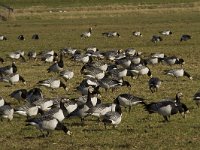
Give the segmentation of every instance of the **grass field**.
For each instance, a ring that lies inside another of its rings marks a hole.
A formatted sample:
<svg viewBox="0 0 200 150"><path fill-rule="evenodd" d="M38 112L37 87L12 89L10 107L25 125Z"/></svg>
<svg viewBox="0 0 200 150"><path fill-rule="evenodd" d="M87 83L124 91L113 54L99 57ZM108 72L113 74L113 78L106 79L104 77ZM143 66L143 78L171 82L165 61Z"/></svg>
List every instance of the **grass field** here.
<svg viewBox="0 0 200 150"><path fill-rule="evenodd" d="M102 3L96 0L93 1L89 0L84 1L76 0L72 0L68 1L60 0L56 3L52 0L42 0L39 4L37 0L33 1L17 0L14 2L10 0L3 0L2 3L7 3L16 8L8 21L4 22L0 22L0 34L8 36L8 41L0 41L0 56L5 58L8 53L18 50L23 50L26 52L33 50L39 51L51 49L58 51L62 48L67 47L71 47L82 49L92 46L96 46L103 51L114 49L125 49L131 47L143 52L145 57L154 52L162 52L168 55L175 55L182 58L186 61L184 68L193 76L194 80L183 78L176 79L162 74L164 69L177 68L178 66L169 67L165 65L149 66L152 70L153 76L158 76L164 81L158 92L152 94L148 88L148 77L144 76L137 80L126 78L131 82L132 86L131 93L135 95L148 99L148 101L157 101L166 97L174 97L179 90L184 94L183 102L187 104L190 110L190 114L184 120L179 114L172 117L170 123L162 123L163 118L156 114L150 115L151 120L146 119L148 115L139 105L132 109L130 114L123 109L123 116L121 124L115 129L109 129L105 130L103 124L98 125L94 122L94 118L88 118L84 127L74 124L81 121L78 119L63 120L73 133L72 137L56 131L48 138L37 138L40 132L33 127L29 127L25 126L25 118L17 115L16 114L11 122L4 121L0 123L0 149L194 149L200 149L199 138L200 120L198 119L200 111L191 98L199 88L200 84L199 69L200 29L200 3L194 0L162 1L154 0L150 2L146 0L141 3L137 0L133 2L129 0L122 1L108 1L102 0ZM22 88L30 89L40 80L55 76L55 74L48 74L46 70L50 64L30 61L24 63L20 61L16 61L20 73L27 81L27 86L20 83L9 88L7 83L0 82L0 95L7 101L11 102L13 107L19 105L17 101L13 100L8 96L12 91ZM83 79L79 72L82 65L65 58L65 68L75 71L75 77L66 84L70 87L68 93L62 89L58 89L52 93L49 89L42 88L45 97L53 97L66 96L70 98L78 97L80 95L74 91L74 87ZM162 42L155 44L150 41L152 36L162 30L168 30L172 30L173 34L169 37L165 37ZM102 90L102 101L107 102L112 102L117 95L127 92L127 88L122 88L112 93L106 93ZM117 31L121 34L121 38L113 38L107 39L100 34L107 31ZM93 35L88 39L81 39L79 35L90 27L93 27ZM192 40L185 42L179 42L181 34L188 34L192 35ZM132 37L132 32L136 30L143 32L143 37L139 38ZM31 40L31 36L36 33L40 34L41 39L37 41ZM18 34L24 34L27 40L23 41L17 40ZM3 66L10 64L10 60L6 58L6 63L0 65ZM60 14L59 10L66 11ZM53 13L48 12L53 9ZM5 15L7 13L2 10Z"/></svg>

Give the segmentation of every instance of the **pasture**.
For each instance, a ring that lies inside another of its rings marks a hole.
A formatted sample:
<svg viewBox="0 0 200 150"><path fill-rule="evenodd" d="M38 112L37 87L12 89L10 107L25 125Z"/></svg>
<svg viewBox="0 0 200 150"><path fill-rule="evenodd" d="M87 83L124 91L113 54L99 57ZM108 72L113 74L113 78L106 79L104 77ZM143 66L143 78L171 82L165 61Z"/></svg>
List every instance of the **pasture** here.
<svg viewBox="0 0 200 150"><path fill-rule="evenodd" d="M182 101L189 107L190 112L185 119L179 114L172 116L169 123L162 123L163 117L157 114L148 115L144 110L142 105L135 106L129 114L123 107L123 112L122 121L116 129L108 128L107 131L102 123L99 124L95 122L95 118L90 117L86 118L85 126L79 126L80 118L66 119L63 121L73 133L70 137L62 132L56 131L48 138L38 138L40 131L31 126L25 126L25 122L26 118L18 115L14 115L14 119L10 122L4 121L0 123L0 149L194 149L200 149L199 137L200 122L199 118L200 112L192 99L194 94L200 87L199 55L200 43L200 2L193 0L179 0L175 3L159 2L155 0L151 3L147 0L142 5L136 1L132 3L130 0L122 1L103 1L102 4L97 1L91 2L88 0L86 4L81 1L70 1L66 2L59 0L56 4L51 0L46 6L47 0L43 0L40 6L32 1L18 0L13 6L16 8L7 22L0 22L0 35L7 35L8 41L0 41L0 57L5 58L6 62L0 65L0 67L11 64L11 60L6 57L10 52L21 50L25 51L25 56L29 50L42 51L51 49L58 52L60 49L71 47L82 50L87 47L95 46L101 51L116 49L134 48L139 51L143 52L143 57L146 57L155 52L160 52L164 53L168 56L175 56L183 58L186 62L184 68L194 77L193 81L185 77L176 79L163 74L164 69L179 68L180 66L171 66L159 64L155 66L148 66L152 71L153 76L160 77L163 81L161 88L155 93L151 93L148 87L148 76L142 76L136 80L129 77L126 78L132 86L130 93L137 96L145 98L147 102L157 101L167 97L174 97L178 91L182 92L184 96ZM28 60L24 62L17 60L18 71L27 81L26 85L19 83L13 86L8 86L8 83L0 82L0 95L14 107L21 105L17 101L12 99L8 96L12 91L22 88L30 89L34 87L39 80L57 76L55 73L47 73L47 68L51 65L40 61L34 61ZM54 91L41 87L45 97L49 98L64 96L70 98L74 98L81 95L75 91L75 87L82 81L83 77L79 72L83 64L78 62L72 61L67 57L64 58L65 68L74 71L75 76L66 83L70 90L66 92L61 88ZM106 92L102 90L100 99L104 102L111 102L120 94L129 92L126 87L122 87L113 92ZM152 35L158 35L161 30L170 30L174 33L168 37L163 37L163 41L156 43L151 42ZM102 37L101 32L116 31L120 33L121 37L110 38ZM87 39L80 39L80 33L87 31L90 26L94 29L91 37ZM190 34L192 39L184 42L180 42L180 38L182 34ZM143 37L136 38L132 35L132 31L142 31ZM36 33L40 35L40 39L36 41L32 40L31 36ZM17 36L21 34L25 35L26 41L18 41ZM2 2L12 5L11 1L3 0Z"/></svg>

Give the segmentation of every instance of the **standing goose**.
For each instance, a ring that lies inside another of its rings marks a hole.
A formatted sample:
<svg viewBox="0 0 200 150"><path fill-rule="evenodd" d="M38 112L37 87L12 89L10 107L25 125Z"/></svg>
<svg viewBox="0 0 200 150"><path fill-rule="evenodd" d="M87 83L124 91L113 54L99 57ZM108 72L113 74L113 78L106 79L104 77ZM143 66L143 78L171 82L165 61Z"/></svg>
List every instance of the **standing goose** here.
<svg viewBox="0 0 200 150"><path fill-rule="evenodd" d="M69 129L63 124L58 120L51 116L42 116L38 118L33 118L26 120L27 124L26 126L31 125L36 126L41 132L43 137L48 137L51 131L56 130L63 130L66 134L71 135L71 131L69 131ZM47 131L47 134L46 135L42 132L45 131Z"/></svg>
<svg viewBox="0 0 200 150"><path fill-rule="evenodd" d="M128 106L129 108L129 114L131 110L131 108L132 106L140 103L140 104L144 104L144 99L133 95L132 94L128 94L124 93L126 94L121 94L117 96L117 97L114 101L114 103L119 103L121 106L126 107Z"/></svg>
<svg viewBox="0 0 200 150"><path fill-rule="evenodd" d="M161 81L158 77L154 77L150 78L150 79L148 83L149 84L149 88L153 94L155 92L160 88L162 82Z"/></svg>
<svg viewBox="0 0 200 150"><path fill-rule="evenodd" d="M191 80L193 80L193 77L187 72L182 68L180 69L175 69L169 70L165 70L165 74L168 75L170 75L176 77L176 78L185 76L189 78Z"/></svg>
<svg viewBox="0 0 200 150"><path fill-rule="evenodd" d="M199 90L194 94L193 99L198 107L199 107L200 101L200 90Z"/></svg>
<svg viewBox="0 0 200 150"><path fill-rule="evenodd" d="M119 104L117 104L114 111L110 111L106 113L106 114L102 116L102 121L104 124L106 130L106 127L108 124L113 125L113 128L117 127L117 126L120 122L121 124L122 114L121 108Z"/></svg>
<svg viewBox="0 0 200 150"><path fill-rule="evenodd" d="M82 37L80 38L89 38L92 34L92 28L91 26L87 32L83 32L80 36Z"/></svg>
<svg viewBox="0 0 200 150"><path fill-rule="evenodd" d="M180 100L183 94L180 92L179 91L176 95L176 97L175 101L172 99L164 99L159 102L153 102L149 104L145 104L145 110L149 112L150 114L153 113L157 113L163 116L163 117L165 121L169 121L170 116L178 113L178 112L185 115L189 111L186 105L180 102Z"/></svg>
<svg viewBox="0 0 200 150"><path fill-rule="evenodd" d="M7 75L1 77L0 80L1 81L7 82L11 84L12 85L13 85L18 82L20 81L24 83L22 84L26 84L26 82L24 78L20 75L18 73L15 73Z"/></svg>
<svg viewBox="0 0 200 150"><path fill-rule="evenodd" d="M63 56L64 55L60 54L60 60L57 62L56 62L47 69L48 73L53 72L58 72L62 71L64 67Z"/></svg>
<svg viewBox="0 0 200 150"><path fill-rule="evenodd" d="M51 109L47 111L42 114L44 116L51 116L61 122L65 119L65 116L63 110L61 108L55 107L56 108L51 108Z"/></svg>
<svg viewBox="0 0 200 150"><path fill-rule="evenodd" d="M105 32L101 34L104 36L109 37L120 37L120 34L117 32Z"/></svg>
<svg viewBox="0 0 200 150"><path fill-rule="evenodd" d="M51 79L42 80L37 83L38 85L48 87L52 89L56 89L62 87L65 89L63 90L68 90L68 89L64 83L59 79L49 78Z"/></svg>

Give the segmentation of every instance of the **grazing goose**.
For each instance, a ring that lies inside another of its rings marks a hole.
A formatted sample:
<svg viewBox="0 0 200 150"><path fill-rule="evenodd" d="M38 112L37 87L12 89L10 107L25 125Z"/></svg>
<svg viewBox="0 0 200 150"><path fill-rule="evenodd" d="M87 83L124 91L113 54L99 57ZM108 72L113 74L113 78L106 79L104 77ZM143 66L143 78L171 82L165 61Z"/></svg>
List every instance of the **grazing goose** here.
<svg viewBox="0 0 200 150"><path fill-rule="evenodd" d="M23 58L21 59L25 62L26 61L24 57L24 51L15 51L17 52L13 52L9 54L9 57L12 59L17 59L18 61L19 58Z"/></svg>
<svg viewBox="0 0 200 150"><path fill-rule="evenodd" d="M60 72L60 76L66 81L72 79L74 76L74 72L72 71L66 70L64 70Z"/></svg>
<svg viewBox="0 0 200 150"><path fill-rule="evenodd" d="M11 104L6 103L8 104L4 104L3 106L0 106L0 117L2 122L3 120L3 118L7 118L10 122L13 118L14 109L9 105Z"/></svg>
<svg viewBox="0 0 200 150"><path fill-rule="evenodd" d="M175 101L172 99L163 99L162 101L158 102L153 102L149 104L145 104L145 110L149 112L150 114L153 113L157 113L163 116L165 120L165 121L169 121L170 116L178 113L178 112L185 115L185 114L189 112L189 111L186 105L180 102L180 98L181 98L183 94L180 92L179 91L176 95L176 97Z"/></svg>
<svg viewBox="0 0 200 150"><path fill-rule="evenodd" d="M185 63L184 59L176 57L177 56L173 56L169 57L164 57L162 61L163 62L171 66L172 65L177 64L184 65Z"/></svg>
<svg viewBox="0 0 200 150"><path fill-rule="evenodd" d="M108 60L114 61L117 55L121 53L121 50L109 50L111 51L102 52L102 55Z"/></svg>
<svg viewBox="0 0 200 150"><path fill-rule="evenodd" d="M151 40L154 44L155 43L159 42L163 40L162 37L155 35L153 35Z"/></svg>
<svg viewBox="0 0 200 150"><path fill-rule="evenodd" d="M131 75L130 76L134 77L135 75L137 79L140 75L149 75L147 76L152 77L152 74L150 69L146 66L141 64L136 65L132 64L134 65L131 65L129 71L130 69Z"/></svg>
<svg viewBox="0 0 200 150"><path fill-rule="evenodd" d="M40 108L39 110L39 107L35 105L28 103L24 105L16 108L14 109L15 113L20 115L28 117L27 118L27 119L33 116L35 116L39 113L41 113L42 115L43 111L42 113Z"/></svg>
<svg viewBox="0 0 200 150"><path fill-rule="evenodd" d="M77 102L72 100L70 100L63 102L64 101L60 101L60 107L62 110L65 116L66 117L70 115L68 114L70 114L76 110L78 106Z"/></svg>
<svg viewBox="0 0 200 150"><path fill-rule="evenodd" d="M39 40L39 35L37 34L33 34L32 37L32 39L37 40Z"/></svg>
<svg viewBox="0 0 200 150"><path fill-rule="evenodd" d="M142 35L140 31L135 31L134 30L133 35L137 37L142 37Z"/></svg>
<svg viewBox="0 0 200 150"><path fill-rule="evenodd" d="M191 37L190 35L189 35L182 35L180 40L181 42L183 41L187 41L192 38Z"/></svg>
<svg viewBox="0 0 200 150"><path fill-rule="evenodd" d="M98 61L94 62L87 63L82 67L81 72L85 69L89 69L93 67L96 68L97 68L103 71L106 71L108 67L107 63Z"/></svg>
<svg viewBox="0 0 200 150"><path fill-rule="evenodd" d="M48 87L52 89L56 89L61 87L65 88L63 89L67 91L68 89L64 83L59 79L49 78L51 79L42 80L37 83L38 85Z"/></svg>
<svg viewBox="0 0 200 150"><path fill-rule="evenodd" d="M0 68L0 75L5 75L12 74L17 72L17 65L16 67L15 62L12 62L12 64L7 66L3 67Z"/></svg>
<svg viewBox="0 0 200 150"><path fill-rule="evenodd" d="M87 32L83 32L80 36L82 37L80 38L89 38L92 34L92 28L91 26Z"/></svg>
<svg viewBox="0 0 200 150"><path fill-rule="evenodd" d="M48 62L52 62L57 60L58 58L58 54L52 50L45 52L41 52L38 54L41 58L41 61Z"/></svg>
<svg viewBox="0 0 200 150"><path fill-rule="evenodd" d="M106 73L112 77L115 77L122 78L126 76L127 76L127 71L129 70L122 68L113 68L112 70L108 70L110 71Z"/></svg>
<svg viewBox="0 0 200 150"><path fill-rule="evenodd" d="M126 108L128 105L129 109L129 114L131 110L131 108L132 106L140 103L143 104L144 104L144 99L139 97L135 96L134 95L125 93L126 94L121 94L117 96L117 97L114 101L114 103L117 103L122 106Z"/></svg>
<svg viewBox="0 0 200 150"><path fill-rule="evenodd" d="M71 135L71 131L69 131L69 129L63 124L58 120L51 116L42 116L38 118L33 118L26 120L27 124L26 126L31 125L36 126L41 132L43 137L48 137L51 131L56 130L63 130L66 134ZM42 132L45 131L47 131L47 134L46 135Z"/></svg>
<svg viewBox="0 0 200 150"><path fill-rule="evenodd" d="M105 32L101 34L104 36L109 37L120 37L120 34L117 32Z"/></svg>
<svg viewBox="0 0 200 150"><path fill-rule="evenodd" d="M66 115L64 115L63 110L61 108L55 107L56 108L51 108L51 109L43 113L42 116L51 116L61 122L64 120Z"/></svg>
<svg viewBox="0 0 200 150"><path fill-rule="evenodd" d="M105 75L105 71L102 71L101 69L93 67L89 67L91 68L87 68L87 70L84 70L83 74L88 78L94 78L98 80L102 79ZM83 67L81 70L82 72Z"/></svg>
<svg viewBox="0 0 200 150"><path fill-rule="evenodd" d="M32 89L31 89L27 92L26 101L30 103L32 103L41 99L43 99L43 97L42 90L39 88L34 88Z"/></svg>
<svg viewBox="0 0 200 150"><path fill-rule="evenodd" d="M25 40L25 39L24 35L20 35L16 38L19 40Z"/></svg>
<svg viewBox="0 0 200 150"><path fill-rule="evenodd" d="M30 61L30 59L32 59L36 60L37 59L37 55L36 51L29 51L27 55Z"/></svg>
<svg viewBox="0 0 200 150"><path fill-rule="evenodd" d="M18 89L20 90L16 90L12 92L9 96L17 100L18 100L18 102L22 101L26 101L24 100L28 97L27 96L28 91L25 89Z"/></svg>
<svg viewBox="0 0 200 150"><path fill-rule="evenodd" d="M56 62L47 69L48 73L53 72L58 72L63 71L64 65L63 59L63 55L61 53L60 56L60 60L57 62Z"/></svg>
<svg viewBox="0 0 200 150"><path fill-rule="evenodd" d="M189 78L191 80L193 80L193 77L187 72L182 68L180 69L175 69L169 70L165 70L165 74L168 75L170 75L176 77L176 78L185 76Z"/></svg>
<svg viewBox="0 0 200 150"><path fill-rule="evenodd" d="M113 125L113 128L116 128L117 126L121 121L122 117L122 113L120 105L117 104L114 111L110 111L106 113L106 114L102 116L102 121L104 124L106 130L106 127L108 124Z"/></svg>
<svg viewBox="0 0 200 150"><path fill-rule="evenodd" d="M7 40L7 37L6 36L0 35L0 41Z"/></svg>
<svg viewBox="0 0 200 150"><path fill-rule="evenodd" d="M198 107L199 107L200 101L200 90L199 90L194 94L193 99Z"/></svg>
<svg viewBox="0 0 200 150"><path fill-rule="evenodd" d="M11 74L0 77L0 81L2 81L10 83L12 85L13 85L18 82L20 81L24 83L22 84L26 84L26 82L24 78L20 75L18 73L14 73L12 74Z"/></svg>
<svg viewBox="0 0 200 150"><path fill-rule="evenodd" d="M161 81L160 79L156 77L152 77L152 79L151 77L148 83L149 84L149 88L153 94L155 92L160 88L162 82Z"/></svg>
<svg viewBox="0 0 200 150"><path fill-rule="evenodd" d="M40 99L36 101L35 101L32 103L31 104L36 106L42 110L43 111L49 111L54 104L54 100L52 99Z"/></svg>
<svg viewBox="0 0 200 150"><path fill-rule="evenodd" d="M172 34L173 33L169 30L166 30L158 32L162 35L166 35L167 36Z"/></svg>

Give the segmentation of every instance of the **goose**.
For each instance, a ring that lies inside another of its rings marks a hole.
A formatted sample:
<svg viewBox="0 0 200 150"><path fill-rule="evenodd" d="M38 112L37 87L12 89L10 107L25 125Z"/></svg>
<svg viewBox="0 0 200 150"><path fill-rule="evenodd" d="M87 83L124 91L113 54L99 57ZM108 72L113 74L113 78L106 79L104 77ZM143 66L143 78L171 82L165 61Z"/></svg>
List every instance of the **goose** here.
<svg viewBox="0 0 200 150"><path fill-rule="evenodd" d="M120 34L117 32L105 32L101 34L104 36L109 37L120 37Z"/></svg>
<svg viewBox="0 0 200 150"><path fill-rule="evenodd" d="M2 81L10 83L12 85L13 85L18 82L20 81L23 82L24 85L26 85L26 81L25 80L22 76L17 73L12 73L14 74L11 74L0 77L0 81Z"/></svg>
<svg viewBox="0 0 200 150"><path fill-rule="evenodd" d="M16 38L19 40L25 40L25 39L24 35L20 35Z"/></svg>
<svg viewBox="0 0 200 150"><path fill-rule="evenodd" d="M68 89L64 83L59 79L50 78L50 79L43 80L39 81L38 82L37 84L41 86L44 86L52 89L56 89L61 87L65 88L63 89L67 91Z"/></svg>
<svg viewBox="0 0 200 150"><path fill-rule="evenodd" d="M3 35L0 35L0 41L8 40L7 39L7 37Z"/></svg>
<svg viewBox="0 0 200 150"><path fill-rule="evenodd" d="M176 77L176 78L185 76L189 78L191 80L193 80L193 77L187 72L182 68L181 69L177 69L167 70L164 71L166 75L168 75Z"/></svg>
<svg viewBox="0 0 200 150"><path fill-rule="evenodd" d="M10 96L10 97L15 99L19 101L18 102L22 101L26 101L24 100L28 97L27 96L28 91L25 89L20 89L18 90L13 91L9 96Z"/></svg>
<svg viewBox="0 0 200 150"><path fill-rule="evenodd" d="M39 100L44 98L42 92L43 91L39 88L33 88L31 89L27 92L26 101L30 103L32 103Z"/></svg>
<svg viewBox="0 0 200 150"><path fill-rule="evenodd" d="M30 59L32 59L36 60L37 59L37 55L36 51L29 51L27 55L30 61Z"/></svg>
<svg viewBox="0 0 200 150"><path fill-rule="evenodd" d="M64 115L63 110L60 108L56 107L54 108L49 109L51 110L46 111L41 115L44 116L51 116L56 119L60 122L62 122L65 118L66 115Z"/></svg>
<svg viewBox="0 0 200 150"><path fill-rule="evenodd" d="M22 59L25 63L26 59L24 57L24 51L19 51L21 50L15 52L11 52L9 55L9 57L12 59L17 59L18 60L19 58L23 58Z"/></svg>
<svg viewBox="0 0 200 150"><path fill-rule="evenodd" d="M124 68L128 68L131 64L131 60L127 57L126 57L119 59L115 60L115 64L118 65L122 66Z"/></svg>
<svg viewBox="0 0 200 150"><path fill-rule="evenodd" d="M58 72L63 71L64 67L63 56L64 55L60 54L60 60L57 62L56 62L47 69L48 73L53 72Z"/></svg>
<svg viewBox="0 0 200 150"><path fill-rule="evenodd" d="M4 98L0 96L0 107L4 105L5 103L4 99L2 99Z"/></svg>
<svg viewBox="0 0 200 150"><path fill-rule="evenodd" d="M180 40L181 42L183 41L187 41L192 38L190 37L192 36L185 34L181 36Z"/></svg>
<svg viewBox="0 0 200 150"><path fill-rule="evenodd" d="M142 37L142 33L139 31L135 31L134 30L133 35L137 37Z"/></svg>
<svg viewBox="0 0 200 150"><path fill-rule="evenodd" d="M72 100L69 100L67 101L62 102L64 101L60 101L60 107L62 110L65 116L65 117L70 116L68 115L75 111L78 107L78 106L77 102Z"/></svg>
<svg viewBox="0 0 200 150"><path fill-rule="evenodd" d="M38 54L41 58L41 61L48 62L48 63L56 61L58 59L58 55L55 51L54 53L54 50L52 50L45 52L41 52Z"/></svg>
<svg viewBox="0 0 200 150"><path fill-rule="evenodd" d="M33 34L32 37L32 39L37 40L39 40L39 35L37 34Z"/></svg>
<svg viewBox="0 0 200 150"><path fill-rule="evenodd" d="M43 111L49 111L54 104L54 100L53 99L49 99L43 98L45 99L40 99L31 103L30 104L34 105L41 109Z"/></svg>
<svg viewBox="0 0 200 150"><path fill-rule="evenodd" d="M114 101L114 103L118 103L120 105L124 107L127 107L128 105L129 109L129 114L131 110L131 108L132 106L138 104L144 104L144 99L133 95L131 94L123 93L125 94L121 94L116 97Z"/></svg>
<svg viewBox="0 0 200 150"><path fill-rule="evenodd" d="M83 32L80 36L82 37L80 38L89 38L92 34L92 28L91 26L87 32Z"/></svg>
<svg viewBox="0 0 200 150"><path fill-rule="evenodd" d="M89 68L93 69L91 68L97 68L103 71L106 71L108 67L108 64L104 62L97 61L95 62L86 63L81 69L81 73L82 72L86 69L91 69Z"/></svg>
<svg viewBox="0 0 200 150"><path fill-rule="evenodd" d="M130 77L131 75L132 77L136 76L136 78L137 78L142 75L149 75L147 76L152 77L152 74L150 68L147 67L147 66L140 64L136 65L132 64L134 65L131 65L129 69L131 73Z"/></svg>
<svg viewBox="0 0 200 150"><path fill-rule="evenodd" d="M157 35L153 35L151 40L154 44L155 43L159 42L163 40L163 38Z"/></svg>
<svg viewBox="0 0 200 150"><path fill-rule="evenodd" d="M172 65L177 64L184 65L185 63L184 59L176 57L177 56L170 56L172 57L167 57L163 58L162 62L163 62L171 66Z"/></svg>
<svg viewBox="0 0 200 150"><path fill-rule="evenodd" d="M185 114L189 112L189 111L186 105L185 104L180 102L180 100L183 95L181 92L179 92L176 94L176 98L175 101L172 99L164 99L158 102L153 102L149 104L145 104L145 110L149 112L150 114L153 113L157 113L163 116L164 120L165 121L169 121L170 116L178 113L178 112L185 115Z"/></svg>
<svg viewBox="0 0 200 150"><path fill-rule="evenodd" d="M66 81L72 79L74 76L74 72L69 70L64 70L60 72L60 76Z"/></svg>
<svg viewBox="0 0 200 150"><path fill-rule="evenodd" d="M64 55L68 54L66 55L71 55L71 56L75 54L77 51L77 49L75 48L68 47L70 48L62 48L60 51L60 53L63 53Z"/></svg>
<svg viewBox="0 0 200 150"><path fill-rule="evenodd" d="M2 122L3 120L3 118L7 118L10 122L13 118L14 109L10 106L11 105L7 103L2 106L0 106L0 117Z"/></svg>
<svg viewBox="0 0 200 150"><path fill-rule="evenodd" d="M172 34L172 31L168 30L166 30L158 32L162 35L166 35L167 36Z"/></svg>
<svg viewBox="0 0 200 150"><path fill-rule="evenodd" d="M27 122L26 126L32 125L33 126L37 127L41 132L43 137L48 137L51 131L56 130L63 130L66 134L71 135L71 131L62 123L58 120L51 116L40 116L42 117L27 119L26 122ZM46 135L42 132L45 131L47 131L47 134Z"/></svg>
<svg viewBox="0 0 200 150"><path fill-rule="evenodd" d="M28 103L25 104L25 105L15 108L14 107L14 112L17 114L24 116L28 117L27 118L27 119L33 116L35 116L39 113L43 114L41 113L43 113L39 107L35 105Z"/></svg>
<svg viewBox="0 0 200 150"><path fill-rule="evenodd" d="M102 118L102 120L101 120L104 124L105 129L107 128L107 124L108 126L109 124L113 126L113 128L116 128L119 123L120 125L122 118L122 113L121 108L119 104L117 104L114 111L112 111L112 110L108 112L100 118Z"/></svg>
<svg viewBox="0 0 200 150"><path fill-rule="evenodd" d="M142 56L136 55L130 57L131 63L131 64L135 64L136 65L140 64L142 60L141 57Z"/></svg>
<svg viewBox="0 0 200 150"><path fill-rule="evenodd" d="M149 86L149 88L153 94L155 92L160 88L162 81L157 77L153 77L151 78L150 78L148 82Z"/></svg>
<svg viewBox="0 0 200 150"><path fill-rule="evenodd" d="M12 74L17 72L17 65L16 67L15 62L12 62L12 64L7 66L1 67L0 70L0 75L2 76L3 75L7 75Z"/></svg>
<svg viewBox="0 0 200 150"><path fill-rule="evenodd" d="M199 90L194 94L193 99L198 107L199 107L200 101L200 90Z"/></svg>
<svg viewBox="0 0 200 150"><path fill-rule="evenodd" d="M151 57L163 58L167 57L164 53L156 52L155 53L151 53Z"/></svg>
<svg viewBox="0 0 200 150"><path fill-rule="evenodd" d="M148 65L155 65L161 62L163 59L158 57L153 57L151 56L145 60Z"/></svg>
<svg viewBox="0 0 200 150"><path fill-rule="evenodd" d="M138 52L133 48L128 48L126 49L125 50L125 55L128 56L133 56Z"/></svg>
<svg viewBox="0 0 200 150"><path fill-rule="evenodd" d="M83 66L81 70L81 73L88 78L94 78L100 80L98 79L102 79L105 75L105 71L102 71L101 69L93 67L93 66L90 67ZM86 67L86 69L84 68Z"/></svg>
<svg viewBox="0 0 200 150"><path fill-rule="evenodd" d="M112 77L115 77L122 78L126 76L127 76L127 71L129 70L122 68L113 68L112 70L108 70L110 71L106 73Z"/></svg>
<svg viewBox="0 0 200 150"><path fill-rule="evenodd" d="M102 52L102 55L108 60L114 61L116 57L120 52L121 54L121 50L109 50L111 51Z"/></svg>

